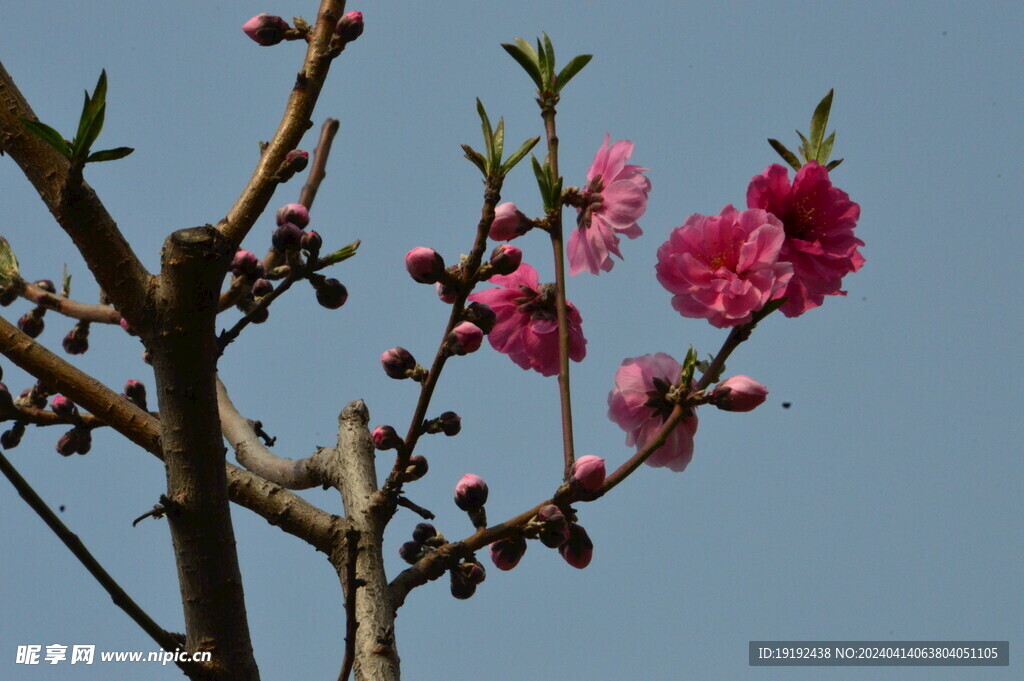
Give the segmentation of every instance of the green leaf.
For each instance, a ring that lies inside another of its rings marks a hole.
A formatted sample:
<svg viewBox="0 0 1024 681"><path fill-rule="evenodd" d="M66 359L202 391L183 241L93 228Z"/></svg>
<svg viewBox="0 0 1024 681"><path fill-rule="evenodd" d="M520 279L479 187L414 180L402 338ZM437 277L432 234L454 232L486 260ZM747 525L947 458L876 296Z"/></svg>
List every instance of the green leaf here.
<svg viewBox="0 0 1024 681"><path fill-rule="evenodd" d="M547 68L546 81L549 85L554 77L555 57L555 52L551 41L546 33L542 33L545 58Z"/></svg>
<svg viewBox="0 0 1024 681"><path fill-rule="evenodd" d="M683 361L681 376L680 385L685 390L689 390L693 379L697 364L698 354L691 344Z"/></svg>
<svg viewBox="0 0 1024 681"><path fill-rule="evenodd" d="M533 63L539 65L539 56L530 43L521 38L516 37L515 40L517 46L531 59Z"/></svg>
<svg viewBox="0 0 1024 681"><path fill-rule="evenodd" d="M560 71L555 79L555 93L560 92L563 87L580 71L591 61L592 55L587 54L585 55L579 55L575 57Z"/></svg>
<svg viewBox="0 0 1024 681"><path fill-rule="evenodd" d="M32 121L25 118L21 119L23 126L43 141L55 149L66 158L71 159L71 148L61 135L54 129L49 126L37 121Z"/></svg>
<svg viewBox="0 0 1024 681"><path fill-rule="evenodd" d="M797 157L780 142L777 140L770 138L767 141L778 154L792 167L799 172L801 165Z"/></svg>
<svg viewBox="0 0 1024 681"><path fill-rule="evenodd" d="M486 157L489 161L494 158L493 147L494 135L492 127L486 112L481 101L477 97L477 110L482 122L482 128L485 144ZM487 169L490 170L490 164Z"/></svg>
<svg viewBox="0 0 1024 681"><path fill-rule="evenodd" d="M826 129L834 92L831 88L828 93L817 106L812 116L809 133L812 145L808 150L809 160L816 158L824 137Z"/></svg>
<svg viewBox="0 0 1024 681"><path fill-rule="evenodd" d="M491 166L494 168L501 168L501 160L504 149L504 124L503 117L500 117L498 124L495 130L493 144L494 154Z"/></svg>
<svg viewBox="0 0 1024 681"><path fill-rule="evenodd" d="M486 161L483 156L468 145L463 144L462 147L465 157L477 166L485 177L488 175Z"/></svg>
<svg viewBox="0 0 1024 681"><path fill-rule="evenodd" d="M358 240L346 246L345 246L330 254L321 258L320 262L327 266L336 264L354 256L362 242Z"/></svg>
<svg viewBox="0 0 1024 681"><path fill-rule="evenodd" d="M537 40L537 49L539 65L542 76L542 89L545 89L550 83L550 78L551 66L549 65L547 55L543 47L539 38Z"/></svg>
<svg viewBox="0 0 1024 681"><path fill-rule="evenodd" d="M549 209L553 210L561 204L562 184L562 179L560 178L551 183L550 197L549 202L551 208Z"/></svg>
<svg viewBox="0 0 1024 681"><path fill-rule="evenodd" d="M798 147L798 149L805 162L813 159L810 149L810 144L806 137L798 130L796 132L802 142L802 146Z"/></svg>
<svg viewBox="0 0 1024 681"><path fill-rule="evenodd" d="M132 153L135 149L127 147L116 148L98 151L91 154L85 159L86 163L111 161L120 159L125 157Z"/></svg>
<svg viewBox="0 0 1024 681"><path fill-rule="evenodd" d="M507 44L501 44L507 53L515 59L531 78L539 90L543 87L542 79L540 69L535 57L535 54L532 56L517 45Z"/></svg>
<svg viewBox="0 0 1024 681"><path fill-rule="evenodd" d="M96 114L92 119L83 137L76 140L73 151L73 157L80 159L85 158L89 153L90 149L102 130L105 118L105 104L100 106Z"/></svg>
<svg viewBox="0 0 1024 681"><path fill-rule="evenodd" d="M816 155L816 159L818 163L824 165L828 160L833 148L836 133L833 131L829 136L820 146Z"/></svg>
<svg viewBox="0 0 1024 681"><path fill-rule="evenodd" d="M17 259L7 240L0 235L0 283L4 284L19 276L20 271Z"/></svg>
<svg viewBox="0 0 1024 681"><path fill-rule="evenodd" d="M67 265L65 262L63 269L61 295L65 297L70 297L71 289L71 281L72 277L69 273Z"/></svg>
<svg viewBox="0 0 1024 681"><path fill-rule="evenodd" d="M826 169L829 171L831 171L842 163L844 159L841 158L830 162L827 164Z"/></svg>
<svg viewBox="0 0 1024 681"><path fill-rule="evenodd" d="M546 212L554 209L554 205L551 201L551 185L548 174L547 163L542 167L535 156L531 156L532 166L544 206Z"/></svg>
<svg viewBox="0 0 1024 681"><path fill-rule="evenodd" d="M90 102L90 97L88 91L84 91L84 102L77 132L72 141L72 145L73 149L77 148L77 142L84 137L91 121L91 118L88 114Z"/></svg>
<svg viewBox="0 0 1024 681"><path fill-rule="evenodd" d="M505 175L521 161L533 148L539 141L540 137L535 137L525 141L502 165L502 175Z"/></svg>

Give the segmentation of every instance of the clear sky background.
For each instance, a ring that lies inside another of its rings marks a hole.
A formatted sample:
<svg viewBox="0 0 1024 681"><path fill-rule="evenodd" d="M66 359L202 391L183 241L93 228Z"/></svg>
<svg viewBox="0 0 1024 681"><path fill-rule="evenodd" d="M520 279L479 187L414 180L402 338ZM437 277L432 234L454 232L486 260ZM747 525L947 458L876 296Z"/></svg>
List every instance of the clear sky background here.
<svg viewBox="0 0 1024 681"><path fill-rule="evenodd" d="M367 31L335 64L303 147L311 149L326 115L342 120L329 169L311 216L328 249L362 238L359 256L334 270L352 296L339 312L319 308L309 287L300 285L272 307L270 323L247 330L221 360L222 375L240 409L279 438L278 453L299 458L334 440L337 412L353 398L367 401L373 423L407 427L416 387L385 378L376 358L397 344L430 361L449 309L405 273L401 259L412 246L433 246L451 262L470 248L482 198L478 171L461 157L460 143L480 144L473 98L480 97L515 142L541 133L531 82L498 44L549 32L560 58L594 53L559 105L562 173L579 185L605 133L637 143L632 162L647 166L653 186L640 240L628 242L612 273L571 279L568 296L582 311L589 355L572 370L578 453L604 456L612 468L630 456L622 431L604 415L613 375L623 358L662 351L681 359L689 345L714 353L727 333L678 315L654 277L655 250L687 216L743 204L748 181L778 159L764 140L775 136L793 148L819 98L835 87L836 156L847 158L832 179L860 204L866 266L844 282L849 292L794 320L773 314L731 358L727 372L752 375L770 388L768 403L748 415L702 409L693 462L683 475L644 467L600 503L580 506L580 518L596 545L592 566L579 572L535 542L510 574L491 567L474 599L455 601L445 579L412 592L397 621L398 650L408 679L1020 679L1022 635L1021 335L1022 55L1023 8L1014 2L483 3L463 1L352 4L366 16ZM134 146L127 160L88 167L87 176L147 266L156 271L162 240L171 230L219 221L243 187L258 157L257 141L273 135L304 51L299 43L261 49L241 34L240 25L259 10L314 19L316 0L179 2L4 3L0 56L43 122L72 131L85 89L106 67L110 83L103 146ZM464 419L459 437L424 439L431 474L409 488L411 499L436 511L439 529L454 540L472 529L450 499L457 478L470 471L490 482L492 523L528 509L556 489L561 468L556 380L520 369L488 347L449 364L430 411L456 410ZM165 483L160 463L108 431L96 431L90 455L65 459L53 452L60 429L31 430L9 457L125 588L165 629L182 629L175 567L165 522L130 523L156 503ZM156 646L119 610L4 480L0 484L0 679L180 679L180 671L159 665L15 666L17 644L95 644L98 650L151 650ZM234 517L255 650L264 679L334 679L343 653L343 614L337 578L321 555L237 506ZM1011 667L980 670L925 668L750 668L746 648L749 639L1011 640ZM96 290L82 261L12 161L0 158L0 232L11 241L27 279L58 278L67 262L76 298L94 302ZM119 390L128 377L153 382L137 341L112 328L95 328L80 367ZM541 208L526 164L507 181L504 197L535 216ZM396 551L419 519L402 510L386 536L389 575L403 568ZM554 278L547 239L531 234L517 242L545 282ZM274 216L268 210L244 245L261 253L268 245ZM49 313L41 341L55 349L72 324ZM317 490L302 495L334 513L342 507L336 494ZM31 383L7 361L0 360L13 393ZM300 180L281 187L272 208L297 198ZM22 300L1 313L12 322L29 308Z"/></svg>

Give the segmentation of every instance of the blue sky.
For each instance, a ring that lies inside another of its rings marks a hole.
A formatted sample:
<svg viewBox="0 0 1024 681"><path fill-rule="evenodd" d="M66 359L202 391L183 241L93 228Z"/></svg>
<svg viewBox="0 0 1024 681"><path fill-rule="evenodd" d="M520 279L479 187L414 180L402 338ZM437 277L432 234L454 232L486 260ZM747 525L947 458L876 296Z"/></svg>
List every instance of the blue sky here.
<svg viewBox="0 0 1024 681"><path fill-rule="evenodd" d="M311 219L329 248L363 239L358 257L335 268L352 296L339 312L318 307L309 287L298 287L273 306L270 323L247 330L222 358L221 373L240 409L279 438L278 453L298 457L333 441L337 413L350 399L366 399L373 423L405 428L416 398L414 387L385 378L376 359L384 349L402 344L424 361L432 356L447 318L447 307L405 274L401 257L415 245L433 246L451 262L470 248L481 199L479 177L458 146L479 143L474 97L505 119L511 141L541 134L531 83L498 44L549 33L562 61L584 51L596 56L565 92L559 110L562 173L579 185L605 133L636 142L633 162L649 167L653 185L641 239L622 244L624 258L609 275L573 277L568 294L583 316L589 356L572 370L578 453L603 455L613 467L631 455L617 426L605 417L607 394L621 359L654 352L716 351L726 333L677 314L653 275L656 249L687 216L743 203L748 180L775 160L767 136L794 146L820 96L835 87L836 155L847 159L832 177L860 206L866 266L844 282L849 294L795 319L770 317L730 360L728 373L751 374L772 391L766 404L750 415L703 411L692 465L681 475L645 467L598 504L581 506L581 519L596 545L593 564L579 572L536 543L512 573L494 570L469 602L452 600L444 580L416 590L398 616L397 638L406 678L721 679L958 679L972 673L938 668L790 668L781 674L746 666L749 639L1011 640L1011 667L984 670L988 680L1019 677L1022 605L1021 389L1019 273L1024 251L1016 203L1022 192L1021 5L1007 2L709 3L366 3L366 33L335 64L315 117L336 116L342 124ZM249 177L261 140L273 134L303 51L296 43L260 49L239 28L258 10L312 19L317 3L280 0L276 6L185 0L173 3L18 3L3 9L0 57L42 120L64 131L76 123L81 94L106 67L110 83L104 143L136 147L129 159L87 169L87 177L151 271L167 232L219 220ZM438 514L438 529L456 539L472 529L449 499L456 480L470 471L490 482L492 522L518 513L547 497L557 484L561 463L556 382L522 370L487 347L448 366L431 411L455 410L464 418L460 436L423 441L431 472L409 495ZM59 431L31 431L9 457L127 590L167 629L182 627L175 570L165 524L130 521L155 504L165 482L160 464L110 433L97 432L91 454L66 460L52 451ZM177 669L98 663L87 669L15 666L17 644L92 643L100 650L150 650L155 646L120 612L5 482L0 485L0 612L0 678L180 679ZM243 509L234 513L251 627L263 678L335 678L344 631L337 578L320 555ZM77 299L96 300L86 268L14 164L0 158L3 229L29 279L57 278L67 262ZM138 343L113 329L96 328L81 367L117 389L130 377L153 384ZM509 178L502 196L533 215L541 208L526 166ZM549 253L539 233L518 243L545 282L554 278ZM390 574L403 568L396 551L418 519L403 512L387 535ZM49 314L41 341L56 349L71 324ZM245 245L265 250L274 221L268 211ZM11 391L28 387L28 379L0 358ZM303 496L336 513L341 500L315 490ZM296 200L299 182L283 186L272 206ZM21 301L2 312L12 322L29 307Z"/></svg>

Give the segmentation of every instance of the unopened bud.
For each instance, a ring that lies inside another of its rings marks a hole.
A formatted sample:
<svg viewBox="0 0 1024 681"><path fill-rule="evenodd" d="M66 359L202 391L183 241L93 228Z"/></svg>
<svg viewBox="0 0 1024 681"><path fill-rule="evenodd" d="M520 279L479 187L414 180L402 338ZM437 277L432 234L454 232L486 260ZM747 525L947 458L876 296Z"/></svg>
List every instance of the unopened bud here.
<svg viewBox="0 0 1024 681"><path fill-rule="evenodd" d="M486 580L486 572L481 563L475 562L466 562L459 566L464 576L468 582L476 586Z"/></svg>
<svg viewBox="0 0 1024 681"><path fill-rule="evenodd" d="M296 149L287 153L282 166L283 171L290 173L300 172L305 169L308 163L308 152Z"/></svg>
<svg viewBox="0 0 1024 681"><path fill-rule="evenodd" d="M501 244L494 249L490 257L490 262L493 274L502 275L509 275L516 271L519 267L522 261L522 251L517 247L507 244Z"/></svg>
<svg viewBox="0 0 1024 681"><path fill-rule="evenodd" d="M462 572L457 568L452 568L450 571L451 584L450 589L453 596L458 599L463 600L470 598L476 592L476 584L470 582Z"/></svg>
<svg viewBox="0 0 1024 681"><path fill-rule="evenodd" d="M19 298L22 287L21 283L9 282L7 286L0 288L0 306L6 307L10 305Z"/></svg>
<svg viewBox="0 0 1024 681"><path fill-rule="evenodd" d="M311 230L304 233L300 241L300 247L307 252L314 256L320 252L323 244L323 238L315 231Z"/></svg>
<svg viewBox="0 0 1024 681"><path fill-rule="evenodd" d="M588 455L579 458L574 462L571 477L572 481L588 492L593 492L600 488L604 481L606 473L605 468L605 459L592 455Z"/></svg>
<svg viewBox="0 0 1024 681"><path fill-rule="evenodd" d="M461 418L457 413L450 411L445 411L438 418L438 424L441 431L447 436L453 436L457 434L461 431Z"/></svg>
<svg viewBox="0 0 1024 681"><path fill-rule="evenodd" d="M484 335L482 329L471 322L462 322L454 328L447 338L447 347L454 355L465 355L474 352L480 348Z"/></svg>
<svg viewBox="0 0 1024 681"><path fill-rule="evenodd" d="M286 223L277 227L272 235L272 245L278 252L283 252L297 249L300 245L301 240L303 233L299 227L291 223Z"/></svg>
<svg viewBox="0 0 1024 681"><path fill-rule="evenodd" d="M485 304L477 302L471 302L465 309L467 321L473 322L486 334L492 330L496 322L496 315L492 308Z"/></svg>
<svg viewBox="0 0 1024 681"><path fill-rule="evenodd" d="M142 410L147 411L146 389L143 383L134 379L129 379L124 386L124 391L126 398L141 408Z"/></svg>
<svg viewBox="0 0 1024 681"><path fill-rule="evenodd" d="M495 217L489 229L489 237L495 240L508 241L524 234L534 226L531 220L518 210L513 203L505 203L495 208Z"/></svg>
<svg viewBox="0 0 1024 681"><path fill-rule="evenodd" d="M292 223L301 228L305 228L309 223L310 220L308 210L304 205L297 203L290 203L280 207L276 213L276 221L278 226L288 223Z"/></svg>
<svg viewBox="0 0 1024 681"><path fill-rule="evenodd" d="M519 563L527 548L527 544L526 539L521 535L497 541L490 545L490 554L492 561L497 568L504 571L511 570Z"/></svg>
<svg viewBox="0 0 1024 681"><path fill-rule="evenodd" d="M35 282L35 286L49 293L53 294L56 292L56 288L52 280L40 280Z"/></svg>
<svg viewBox="0 0 1024 681"><path fill-rule="evenodd" d="M264 278L261 278L254 281L251 290L253 296L259 298L269 294L274 290L273 284L268 280Z"/></svg>
<svg viewBox="0 0 1024 681"><path fill-rule="evenodd" d="M768 391L766 387L748 376L738 375L727 379L718 384L711 394L711 402L720 409L728 411L746 412L754 409L765 401Z"/></svg>
<svg viewBox="0 0 1024 681"><path fill-rule="evenodd" d="M335 27L335 33L346 43L354 41L363 33L364 27L364 22L362 13L358 11L350 11L343 15L337 23Z"/></svg>
<svg viewBox="0 0 1024 681"><path fill-rule="evenodd" d="M399 549L399 554L402 560L410 564L415 564L419 558L423 548L421 543L417 541L409 541L404 543L403 543Z"/></svg>
<svg viewBox="0 0 1024 681"><path fill-rule="evenodd" d="M590 564L593 553L593 544L583 527L572 523L569 527L569 539L559 548L559 552L565 561L572 566L579 569L584 569Z"/></svg>
<svg viewBox="0 0 1024 681"><path fill-rule="evenodd" d="M75 355L83 354L89 349L88 336L88 322L80 322L62 339L62 345L64 349L68 354Z"/></svg>
<svg viewBox="0 0 1024 681"><path fill-rule="evenodd" d="M132 336L136 336L137 335L132 327L131 327L126 319L122 317L119 321L119 325L125 332Z"/></svg>
<svg viewBox="0 0 1024 681"><path fill-rule="evenodd" d="M403 442L393 427L389 425L383 425L375 428L372 433L372 439L376 448L382 450L396 449Z"/></svg>
<svg viewBox="0 0 1024 681"><path fill-rule="evenodd" d="M62 435L59 439L55 447L57 452L61 455L67 457L72 455L77 451L78 445L77 440L74 434L75 430L73 429Z"/></svg>
<svg viewBox="0 0 1024 681"><path fill-rule="evenodd" d="M443 302L450 304L454 303L456 299L456 292L454 288L440 282L435 284L439 299Z"/></svg>
<svg viewBox="0 0 1024 681"><path fill-rule="evenodd" d="M8 389L4 383L0 383L0 413L9 412L13 411L15 407L13 399Z"/></svg>
<svg viewBox="0 0 1024 681"><path fill-rule="evenodd" d="M432 524L426 523L420 523L415 526L412 535L412 539L417 542L423 543L437 535L437 530Z"/></svg>
<svg viewBox="0 0 1024 681"><path fill-rule="evenodd" d="M568 524L562 511L556 505L550 504L541 508L537 514L537 520L543 524L539 537L540 541L549 548L558 548L568 540L569 536Z"/></svg>
<svg viewBox="0 0 1024 681"><path fill-rule="evenodd" d="M454 498L457 506L463 511L470 512L478 510L484 506L488 497L488 489L487 485L483 479L473 474L466 474L460 479L455 488Z"/></svg>
<svg viewBox="0 0 1024 681"><path fill-rule="evenodd" d="M416 361L412 354L407 350L401 347L395 347L383 353L380 358L382 366L387 376L394 379L403 379L408 378L408 373L416 368Z"/></svg>
<svg viewBox="0 0 1024 681"><path fill-rule="evenodd" d="M324 307L330 309L337 309L344 305L348 297L348 293L347 289L341 282L334 278L329 278L324 280L322 284L316 288L316 297L319 304Z"/></svg>
<svg viewBox="0 0 1024 681"><path fill-rule="evenodd" d="M43 320L42 316L38 315L35 310L32 310L22 316L18 321L18 327L23 333L32 338L36 338L43 332L45 324Z"/></svg>
<svg viewBox="0 0 1024 681"><path fill-rule="evenodd" d="M255 16L245 23L242 28L246 35L261 46L271 46L280 43L284 38L285 32L289 29L289 25L281 17L264 13Z"/></svg>
<svg viewBox="0 0 1024 681"><path fill-rule="evenodd" d="M437 283L445 270L444 261L440 254L430 248L424 247L416 247L408 252L405 258L406 269L412 278L419 283L432 284Z"/></svg>
<svg viewBox="0 0 1024 681"><path fill-rule="evenodd" d="M406 477L407 481L415 481L425 476L429 468L427 459L420 455L412 455L409 459L406 471Z"/></svg>
<svg viewBox="0 0 1024 681"><path fill-rule="evenodd" d="M250 251L246 250L238 250L235 255L231 263L230 268L233 275L246 278L251 280L256 278L258 268L261 264L256 255Z"/></svg>
<svg viewBox="0 0 1024 681"><path fill-rule="evenodd" d="M51 402L51 408L54 413L64 418L71 418L77 413L77 409L75 405L70 399L63 395L56 395Z"/></svg>
<svg viewBox="0 0 1024 681"><path fill-rule="evenodd" d="M25 432L26 428L24 422L16 421L10 429L0 434L0 445L5 449L12 449L18 446Z"/></svg>

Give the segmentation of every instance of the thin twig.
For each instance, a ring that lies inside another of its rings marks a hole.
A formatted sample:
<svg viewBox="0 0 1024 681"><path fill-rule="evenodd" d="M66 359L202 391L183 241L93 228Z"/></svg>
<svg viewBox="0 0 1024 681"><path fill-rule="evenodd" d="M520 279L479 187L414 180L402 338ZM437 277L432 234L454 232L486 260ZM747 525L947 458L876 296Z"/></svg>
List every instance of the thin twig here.
<svg viewBox="0 0 1024 681"><path fill-rule="evenodd" d="M404 496L399 496L397 500L398 506L407 508L426 520L433 520L436 516L429 510L413 502Z"/></svg>
<svg viewBox="0 0 1024 681"><path fill-rule="evenodd" d="M310 170L307 177L307 181L300 193L299 203L307 208L311 208L319 188L326 175L326 165L333 140L339 128L339 120L331 118L327 118L322 125L321 134L316 148L314 152Z"/></svg>

